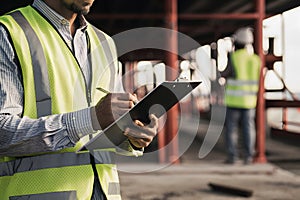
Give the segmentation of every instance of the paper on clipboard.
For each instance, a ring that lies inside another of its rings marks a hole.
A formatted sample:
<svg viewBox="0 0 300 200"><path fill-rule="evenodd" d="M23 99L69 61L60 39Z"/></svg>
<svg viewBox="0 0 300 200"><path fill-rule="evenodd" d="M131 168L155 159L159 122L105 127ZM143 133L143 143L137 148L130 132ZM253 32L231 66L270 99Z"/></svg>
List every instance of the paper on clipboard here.
<svg viewBox="0 0 300 200"><path fill-rule="evenodd" d="M149 121L148 117L150 113L154 115L159 118L160 117L177 103L187 95L201 83L201 81L165 81L159 85L151 91L143 98L131 109L109 126L98 134L84 145L79 151L87 149L90 150L108 148L113 148L119 146L122 142L126 140L127 138L123 133L126 127L131 124L133 120L139 120L147 124Z"/></svg>

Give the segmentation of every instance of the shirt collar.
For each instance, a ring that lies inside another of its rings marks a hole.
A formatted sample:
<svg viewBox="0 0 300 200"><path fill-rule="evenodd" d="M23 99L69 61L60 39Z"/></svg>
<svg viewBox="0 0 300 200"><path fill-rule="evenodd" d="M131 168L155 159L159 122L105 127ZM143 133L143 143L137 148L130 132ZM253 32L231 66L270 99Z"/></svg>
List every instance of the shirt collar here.
<svg viewBox="0 0 300 200"><path fill-rule="evenodd" d="M57 29L61 29L64 26L69 26L69 21L63 17L51 8L42 0L34 0L33 4L31 5L35 8L45 16ZM78 14L77 19L80 25L78 29L80 29L84 32L86 29L88 24L86 20L83 15L79 15Z"/></svg>

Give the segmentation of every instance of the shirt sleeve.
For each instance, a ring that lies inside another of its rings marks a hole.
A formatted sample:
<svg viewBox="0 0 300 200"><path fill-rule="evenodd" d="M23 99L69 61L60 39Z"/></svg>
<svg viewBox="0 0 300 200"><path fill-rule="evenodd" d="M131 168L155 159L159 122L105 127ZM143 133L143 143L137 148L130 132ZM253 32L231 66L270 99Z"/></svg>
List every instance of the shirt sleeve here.
<svg viewBox="0 0 300 200"><path fill-rule="evenodd" d="M234 68L232 60L232 53L228 53L227 56L228 59L226 67L224 70L224 71L221 72L221 76L225 78L235 78L236 75L235 74Z"/></svg>
<svg viewBox="0 0 300 200"><path fill-rule="evenodd" d="M144 148L136 149L134 147L130 142L129 140L125 140L124 142L120 144L118 148L116 149L116 153L123 156L133 156L138 157L143 156Z"/></svg>
<svg viewBox="0 0 300 200"><path fill-rule="evenodd" d="M0 156L20 156L35 153L54 151L73 146L82 137L93 132L90 110L90 108L85 109L71 113L54 115L33 119L26 117L22 117L24 100L23 95L24 91L22 83L22 77L20 68L15 54L7 33L3 26L0 26L0 109Z"/></svg>

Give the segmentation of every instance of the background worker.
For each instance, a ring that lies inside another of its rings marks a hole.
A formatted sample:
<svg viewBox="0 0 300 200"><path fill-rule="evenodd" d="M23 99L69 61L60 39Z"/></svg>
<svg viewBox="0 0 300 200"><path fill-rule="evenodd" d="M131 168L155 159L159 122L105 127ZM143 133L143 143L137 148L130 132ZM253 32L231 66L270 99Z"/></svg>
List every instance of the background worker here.
<svg viewBox="0 0 300 200"><path fill-rule="evenodd" d="M93 133L105 128L117 118L133 106L136 97L128 93L114 93L106 94L95 89L100 87L112 92L118 85L114 82L118 72L116 50L113 42L110 37L87 22L83 15L88 13L94 0L34 0L32 5L14 11L0 17L0 162L0 199L5 200L23 197L27 199L85 199L121 199L117 170L112 158L113 149L90 152L75 153L77 149L81 147L82 141L90 138ZM157 119L154 115L150 115L150 124L133 123L128 125L126 134L129 138L121 147L134 155L142 155L142 148L148 146L157 132Z"/></svg>
<svg viewBox="0 0 300 200"><path fill-rule="evenodd" d="M246 28L241 28L236 31L233 38L234 42L234 52L229 54L227 69L220 74L226 78L225 99L225 104L227 108L226 113L226 119L225 123L226 127L225 133L226 145L228 156L225 162L231 164L235 163L238 158L237 143L237 138L235 134L240 125L243 137L244 161L245 165L251 163L254 152L255 140L256 133L255 128L255 112L257 97L258 85L261 63L259 56L253 53L253 49L252 45L254 40L253 37L253 33L251 28L245 27Z"/></svg>

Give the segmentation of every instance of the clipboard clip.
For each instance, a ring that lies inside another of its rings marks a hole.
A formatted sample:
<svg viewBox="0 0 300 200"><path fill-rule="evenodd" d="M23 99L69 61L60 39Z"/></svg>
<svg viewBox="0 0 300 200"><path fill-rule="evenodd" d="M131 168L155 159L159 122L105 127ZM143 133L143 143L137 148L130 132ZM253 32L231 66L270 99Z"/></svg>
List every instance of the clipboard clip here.
<svg viewBox="0 0 300 200"><path fill-rule="evenodd" d="M180 76L176 79L174 80L177 82L185 82L190 80L186 77L184 76Z"/></svg>

